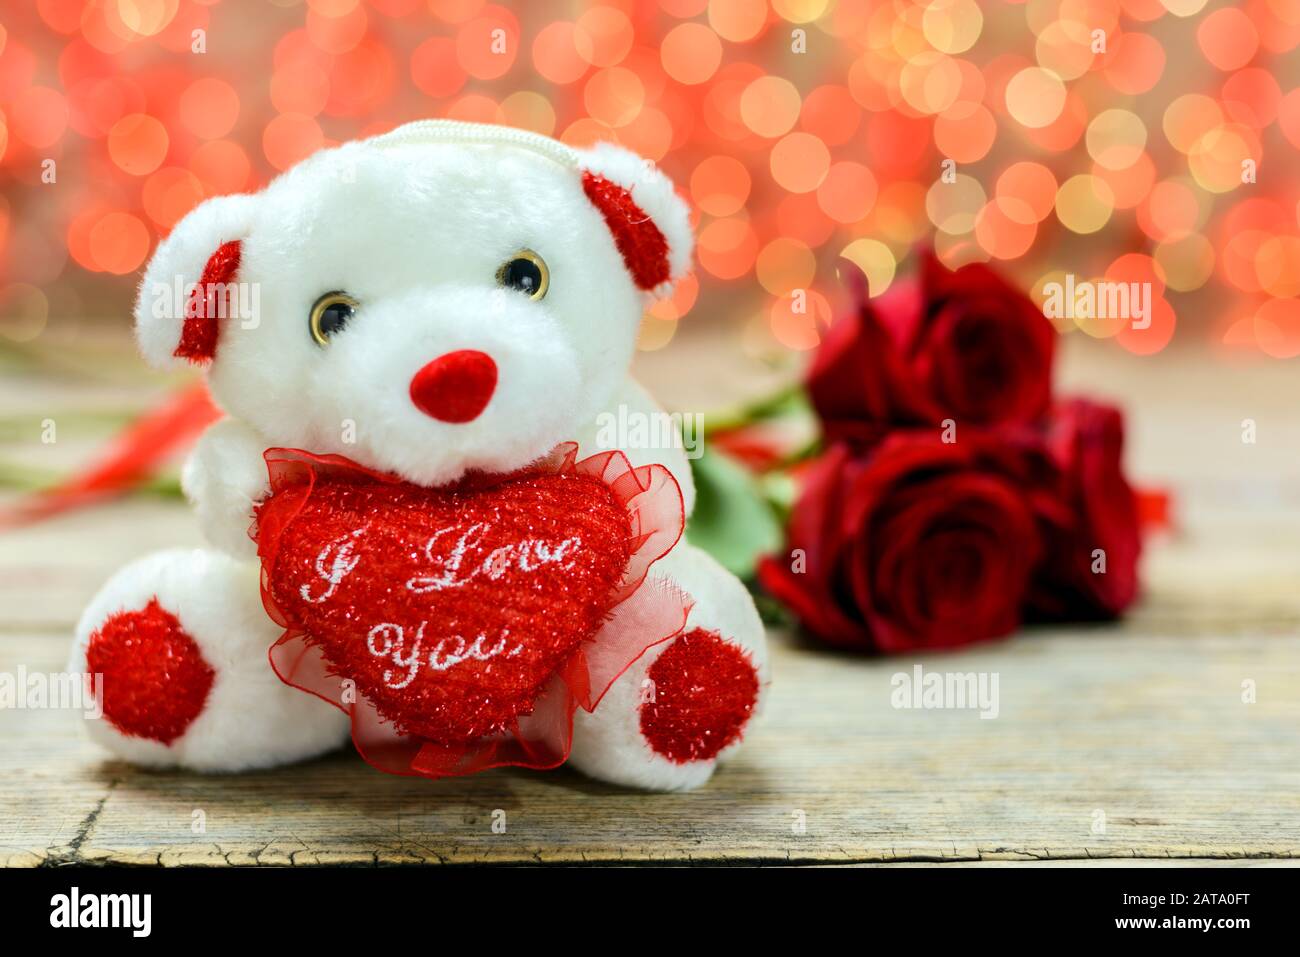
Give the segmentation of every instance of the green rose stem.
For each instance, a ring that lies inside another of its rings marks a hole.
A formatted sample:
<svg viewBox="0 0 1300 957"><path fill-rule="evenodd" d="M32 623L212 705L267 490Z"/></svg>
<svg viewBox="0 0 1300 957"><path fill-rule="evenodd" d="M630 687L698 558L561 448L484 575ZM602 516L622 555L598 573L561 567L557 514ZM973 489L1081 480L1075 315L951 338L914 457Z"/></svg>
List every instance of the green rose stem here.
<svg viewBox="0 0 1300 957"><path fill-rule="evenodd" d="M28 466L0 459L0 487L20 492L35 492L55 486L61 482L64 476L55 470ZM144 481L132 489L133 493L151 494L168 498L183 498L178 472L171 471Z"/></svg>

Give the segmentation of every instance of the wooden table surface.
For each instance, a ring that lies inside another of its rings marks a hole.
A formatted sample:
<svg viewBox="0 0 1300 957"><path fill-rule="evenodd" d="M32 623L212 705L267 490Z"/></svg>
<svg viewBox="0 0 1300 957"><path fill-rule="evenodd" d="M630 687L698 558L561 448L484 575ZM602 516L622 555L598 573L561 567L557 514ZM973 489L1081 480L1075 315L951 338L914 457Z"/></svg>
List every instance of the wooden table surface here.
<svg viewBox="0 0 1300 957"><path fill-rule="evenodd" d="M73 712L0 709L0 863L24 867L75 862L208 865L619 862L875 863L1008 861L1274 863L1300 857L1300 462L1293 362L1234 366L1206 356L1123 359L1085 344L1068 349L1065 381L1123 398L1129 409L1133 467L1139 481L1168 485L1176 496L1177 528L1151 543L1145 563L1146 598L1120 626L1029 629L1007 641L947 655L869 660L812 649L787 633L772 633L775 681L769 711L738 758L698 792L667 795L633 794L573 774L501 771L438 782L385 776L346 752L280 770L234 776L142 771L110 759L86 739ZM0 673L61 671L73 622L93 591L122 562L156 548L201 543L192 517L181 503L142 496L0 535ZM996 673L1001 713L989 721L970 711L898 711L891 706L891 677L919 663L928 670ZM13 379L0 388L5 406L39 414L52 393ZM1239 423L1249 416L1259 424L1258 443L1244 448ZM1253 685L1255 702L1243 701L1243 682Z"/></svg>

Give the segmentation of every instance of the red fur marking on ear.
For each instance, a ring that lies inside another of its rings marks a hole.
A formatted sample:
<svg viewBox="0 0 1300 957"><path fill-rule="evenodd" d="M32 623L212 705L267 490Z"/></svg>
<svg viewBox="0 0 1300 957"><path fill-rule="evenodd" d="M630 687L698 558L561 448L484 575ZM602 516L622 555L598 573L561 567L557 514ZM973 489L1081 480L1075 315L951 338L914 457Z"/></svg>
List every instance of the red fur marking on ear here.
<svg viewBox="0 0 1300 957"><path fill-rule="evenodd" d="M218 320L221 314L218 295L229 295L225 291L215 288L233 282L240 266L241 244L238 239L222 244L208 260L198 284L192 291L188 300L179 344L172 355L198 363L209 361L215 356L219 329Z"/></svg>
<svg viewBox="0 0 1300 957"><path fill-rule="evenodd" d="M727 746L739 739L754 710L759 690L758 678L748 654L716 633L696 628L679 637L646 671L654 696L640 707L640 731L653 751L678 764L713 758Z"/></svg>
<svg viewBox="0 0 1300 957"><path fill-rule="evenodd" d="M636 204L629 190L587 169L583 174L583 188L588 198L602 214L628 269L637 285L643 289L653 289L670 278L667 240L649 215Z"/></svg>
<svg viewBox="0 0 1300 957"><path fill-rule="evenodd" d="M153 740L169 745L182 735L203 710L216 674L176 616L162 607L155 596L143 609L114 612L92 633L87 651L87 672L103 676L96 690L106 718L121 734Z"/></svg>

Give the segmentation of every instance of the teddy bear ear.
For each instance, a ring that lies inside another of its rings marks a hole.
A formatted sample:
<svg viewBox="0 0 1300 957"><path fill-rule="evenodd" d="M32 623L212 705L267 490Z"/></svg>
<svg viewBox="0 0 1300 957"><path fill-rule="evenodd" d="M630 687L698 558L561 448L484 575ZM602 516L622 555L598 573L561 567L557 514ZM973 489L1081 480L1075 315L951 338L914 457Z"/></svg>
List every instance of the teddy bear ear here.
<svg viewBox="0 0 1300 957"><path fill-rule="evenodd" d="M232 195L207 199L185 216L159 245L147 267L135 306L136 340L147 361L156 368L173 368L187 362L204 364L215 358L221 324L231 316L230 296L238 277L243 241L251 230L254 196Z"/></svg>
<svg viewBox="0 0 1300 957"><path fill-rule="evenodd" d="M662 295L670 291L672 282L684 275L689 269L693 244L689 209L685 201L677 194L671 181L651 162L623 148L603 142L588 150L579 151L584 192L603 217L635 283L644 290Z"/></svg>

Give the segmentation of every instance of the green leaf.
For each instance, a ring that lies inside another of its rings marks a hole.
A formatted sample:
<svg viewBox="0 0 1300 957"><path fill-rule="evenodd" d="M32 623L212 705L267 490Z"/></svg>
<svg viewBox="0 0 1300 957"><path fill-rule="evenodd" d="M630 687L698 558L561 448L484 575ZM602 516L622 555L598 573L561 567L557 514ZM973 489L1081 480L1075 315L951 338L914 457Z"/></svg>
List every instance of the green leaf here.
<svg viewBox="0 0 1300 957"><path fill-rule="evenodd" d="M758 557L776 549L781 545L782 531L778 519L761 492L758 483L741 465L722 453L706 451L701 457L690 460L696 489L696 503L686 530L687 540L708 553L727 569L741 578L752 577Z"/></svg>

